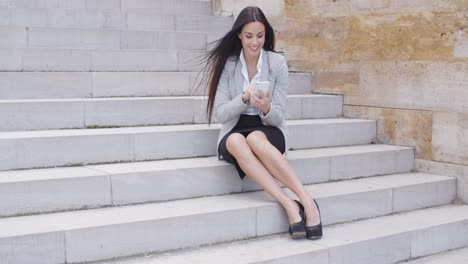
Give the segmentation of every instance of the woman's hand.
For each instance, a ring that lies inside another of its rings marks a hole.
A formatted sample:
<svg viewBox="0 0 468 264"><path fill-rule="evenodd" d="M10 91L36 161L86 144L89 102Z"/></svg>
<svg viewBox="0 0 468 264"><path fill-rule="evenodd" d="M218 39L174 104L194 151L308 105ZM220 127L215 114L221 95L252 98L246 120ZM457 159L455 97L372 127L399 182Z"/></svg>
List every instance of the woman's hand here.
<svg viewBox="0 0 468 264"><path fill-rule="evenodd" d="M251 97L253 93L255 85L253 82L251 82L247 90L242 93L242 99L244 103L246 103L251 100Z"/></svg>
<svg viewBox="0 0 468 264"><path fill-rule="evenodd" d="M265 95L262 91L258 91L258 93L256 94L252 92L250 97L250 101L252 105L253 105L261 111L266 115L270 110L271 106L271 94L269 90Z"/></svg>

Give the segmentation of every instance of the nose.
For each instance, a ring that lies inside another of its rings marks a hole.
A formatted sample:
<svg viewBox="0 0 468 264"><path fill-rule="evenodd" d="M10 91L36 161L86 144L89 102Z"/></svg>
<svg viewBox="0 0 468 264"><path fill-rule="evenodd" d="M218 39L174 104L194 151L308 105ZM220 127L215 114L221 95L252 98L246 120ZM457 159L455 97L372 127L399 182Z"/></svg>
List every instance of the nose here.
<svg viewBox="0 0 468 264"><path fill-rule="evenodd" d="M253 40L253 44L258 45L260 41L259 40L256 36Z"/></svg>

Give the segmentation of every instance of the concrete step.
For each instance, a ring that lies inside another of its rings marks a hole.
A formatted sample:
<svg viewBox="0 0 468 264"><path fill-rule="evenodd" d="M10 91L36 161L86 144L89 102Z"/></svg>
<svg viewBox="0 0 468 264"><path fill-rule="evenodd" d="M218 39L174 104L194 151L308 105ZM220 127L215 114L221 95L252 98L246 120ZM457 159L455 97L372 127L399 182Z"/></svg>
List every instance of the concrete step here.
<svg viewBox="0 0 468 264"><path fill-rule="evenodd" d="M253 192L223 196L198 198L152 204L138 205L42 215L18 217L0 219L0 240L9 247L0 247L0 259L2 263L47 263L70 263L90 261L184 248L251 238L283 232L287 231L287 218L283 209L264 192ZM433 205L451 202L455 195L455 183L453 178L441 176L429 176L426 182L417 177L391 176L378 177L382 179L365 179L308 186L306 188L314 194L321 207L323 224L328 225L385 215L400 212L399 204L405 205L406 201L424 200L428 197L437 202ZM371 237L384 234L393 235L390 242L398 242L398 251L386 244L385 249L392 251L392 256L402 254L407 256L410 251L411 230L415 241L428 242L427 235L436 235L437 231L450 231L450 236L442 241L451 241L450 246L468 244L468 206L450 206L445 208L431 209L410 214L370 220L365 224L359 222L325 229L325 238L317 243L350 242L350 234L354 241L365 241ZM452 182L443 193L429 192L423 199L405 190L421 185L432 185L437 177L442 181ZM416 242L412 254L417 255L440 249L432 240L431 248L419 247ZM367 242L365 246L379 247L381 243ZM434 226L430 233L424 232L428 226ZM415 229L423 231L418 240ZM343 227L353 227L354 232ZM403 245L406 251L399 250ZM372 232L363 232L363 227L367 230ZM428 205L427 201L420 204ZM295 241L305 243L313 242Z"/></svg>
<svg viewBox="0 0 468 264"><path fill-rule="evenodd" d="M114 49L131 50L135 49L140 50L151 49L174 50L207 50L207 40L216 39L217 35L207 33L164 31L152 31L130 30L108 29L88 29L70 28L10 27L0 27L0 38L3 40L0 43L0 48L53 48L76 49Z"/></svg>
<svg viewBox="0 0 468 264"><path fill-rule="evenodd" d="M206 86L197 87L201 79L197 72L80 72L0 72L0 100L7 99L49 99L72 98L105 97L158 96L175 96L204 95ZM310 73L295 73L291 72L289 75L289 94L310 94L312 91L312 78Z"/></svg>
<svg viewBox="0 0 468 264"><path fill-rule="evenodd" d="M166 125L189 124L200 124L207 123L206 114L206 100L203 96L181 97L148 97L81 99L63 99L9 100L0 100L0 117L3 121L0 125L0 131L15 131L94 127L125 126ZM342 97L330 95L289 95L287 103L287 119L335 118L342 116Z"/></svg>
<svg viewBox="0 0 468 264"><path fill-rule="evenodd" d="M120 0L102 0L96 1L86 0L64 1L52 0L38 1L22 0L18 1L14 0L9 3L5 0L0 3L0 11L3 17L1 25L42 26L46 26L63 27L67 25L78 27L119 27L126 26L129 19L127 15L132 15L144 12L160 16L191 16L195 15L204 16L212 16L211 1L171 0L147 0L141 1L125 0L120 3ZM63 21L62 25L59 20Z"/></svg>
<svg viewBox="0 0 468 264"><path fill-rule="evenodd" d="M123 11L137 9L151 9L162 14L212 14L211 1L176 0L75 0L71 1L49 0L43 0L39 1L35 0L2 0L0 3L0 8L13 10L22 9L49 9L47 10L61 9L71 11ZM33 14L43 14L38 12Z"/></svg>
<svg viewBox="0 0 468 264"><path fill-rule="evenodd" d="M424 257L418 259L405 262L403 263L410 264L442 264L446 263L455 264L464 264L468 263L468 247L464 247L464 248L436 254L430 256Z"/></svg>
<svg viewBox="0 0 468 264"><path fill-rule="evenodd" d="M100 29L104 28L125 29L150 30L201 32L225 33L230 30L234 21L232 16L215 16L208 14L212 10L201 10L201 14L192 13L188 13L186 9L190 9L190 4L181 9L179 3L173 2L172 7L166 7L174 10L164 10L155 8L143 9L111 10L65 9L33 8L0 8L0 12L6 16L3 20L0 26L15 27L42 27L63 28ZM207 6L206 4L199 1L188 1L191 3ZM181 10L179 14L177 10ZM170 14L175 12L178 14Z"/></svg>
<svg viewBox="0 0 468 264"><path fill-rule="evenodd" d="M161 71L168 72L177 71L200 71L202 67L201 61L206 53L201 51L169 50L110 50L68 49L27 49L0 49L0 71L60 71L83 72L94 71L101 72L114 71L118 72L123 71Z"/></svg>
<svg viewBox="0 0 468 264"><path fill-rule="evenodd" d="M115 260L108 262L99 262L95 264L151 264L162 263L166 264L197 263L205 263L209 264L220 263L232 264L261 263L287 263L304 264L309 263L326 264L330 263L343 264L355 263L364 264L390 264L416 257L424 256L468 245L468 205L450 205L364 220L331 226L324 228L324 237L317 241L291 240L287 234L269 236L250 240L227 243L182 251L178 251L119 260ZM453 262L461 259L456 256L449 261L424 262L420 263L467 263L465 262ZM466 254L463 258L467 261Z"/></svg>
<svg viewBox="0 0 468 264"><path fill-rule="evenodd" d="M11 171L0 172L0 217L28 214L101 207L140 203L155 202L218 195L248 191L261 190L259 186L248 178L241 181L233 166L214 157L197 158L97 165L77 167ZM412 148L387 145L373 145L322 148L290 151L286 156L304 184L319 183L388 174L408 172L413 168L414 153ZM433 191L425 189L409 188L419 198L405 202L409 209L421 202L421 199ZM415 174L402 174L401 182L407 179L415 180Z"/></svg>
<svg viewBox="0 0 468 264"><path fill-rule="evenodd" d="M53 130L18 132L0 132L0 170L6 170L26 168L35 168L95 163L181 158L207 156L216 155L216 143L219 132L220 125L178 125L176 126L140 127L95 129ZM331 146L368 144L374 141L376 136L376 122L372 120L346 119L318 119L314 120L289 120L289 148L294 149L302 149Z"/></svg>

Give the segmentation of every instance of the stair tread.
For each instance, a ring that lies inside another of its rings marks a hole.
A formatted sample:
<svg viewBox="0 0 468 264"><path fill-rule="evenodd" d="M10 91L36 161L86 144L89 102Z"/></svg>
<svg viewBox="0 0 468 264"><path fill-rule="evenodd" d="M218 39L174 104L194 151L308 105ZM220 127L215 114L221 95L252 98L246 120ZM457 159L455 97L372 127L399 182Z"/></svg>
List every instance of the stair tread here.
<svg viewBox="0 0 468 264"><path fill-rule="evenodd" d="M454 250L447 252L436 254L418 259L409 261L403 263L407 264L449 264L447 263L454 264L464 264L468 263L468 247L465 247L465 248Z"/></svg>
<svg viewBox="0 0 468 264"><path fill-rule="evenodd" d="M202 167L212 167L226 164L226 162L220 160L215 156L210 157L204 157L164 160L147 161L123 163L91 165L76 167L49 168L43 169L33 169L6 171L0 171L0 183L17 182L36 180L43 180L67 178L75 178L119 174L166 170L175 169L182 169ZM292 150L288 152L287 157L290 160L311 158L312 157L327 157L339 155L349 155L373 152L390 151L396 151L410 149L410 147L380 144L372 144L368 145L361 145L338 147L317 148L313 149Z"/></svg>
<svg viewBox="0 0 468 264"><path fill-rule="evenodd" d="M309 253L323 257L328 260L328 251L360 242L376 240L392 236L410 233L441 225L455 223L462 221L468 222L468 205L448 205L438 207L419 210L347 223L324 227L324 237L316 241L292 240L287 234L273 235L254 239L217 244L194 249L182 250L152 255L141 256L109 262L103 261L98 264L136 264L163 263L168 264L177 263L181 264L192 263L254 263ZM313 257L309 255L308 260L314 261Z"/></svg>
<svg viewBox="0 0 468 264"><path fill-rule="evenodd" d="M206 124L188 124L186 125L175 125L153 126L122 127L118 128L83 129L73 129L51 130L26 131L4 132L0 132L0 140L5 139L31 138L52 137L82 136L126 134L145 133L160 132L179 131L202 130L212 130L221 128L219 124L213 124L209 126ZM374 120L339 118L327 118L325 119L315 119L293 120L287 120L288 127L289 126L323 124L333 124L338 123L342 124L351 123L371 123L375 122Z"/></svg>
<svg viewBox="0 0 468 264"><path fill-rule="evenodd" d="M202 100L206 98L205 96L194 95L196 96L161 96L127 97L110 97L88 98L80 98L46 99L48 98L40 99L16 99L0 100L0 104L27 103L43 103L66 102L84 102L117 101L139 101L162 100L179 100L183 99ZM340 97L340 95L334 95L312 94L292 94L287 96L290 98L331 98Z"/></svg>
<svg viewBox="0 0 468 264"><path fill-rule="evenodd" d="M63 212L28 216L11 217L0 219L0 238L40 233L61 231L105 226L164 219L210 213L216 213L246 209L276 204L264 191L258 191L218 196L206 197L164 202L106 208L67 212ZM346 195L346 194L366 192L403 186L408 185L442 181L454 181L452 177L419 173L405 173L399 174L380 176L379 183L370 183L372 179L356 179L344 181L315 184L306 186L308 190L313 191L318 201L326 197ZM403 180L404 176L409 179Z"/></svg>

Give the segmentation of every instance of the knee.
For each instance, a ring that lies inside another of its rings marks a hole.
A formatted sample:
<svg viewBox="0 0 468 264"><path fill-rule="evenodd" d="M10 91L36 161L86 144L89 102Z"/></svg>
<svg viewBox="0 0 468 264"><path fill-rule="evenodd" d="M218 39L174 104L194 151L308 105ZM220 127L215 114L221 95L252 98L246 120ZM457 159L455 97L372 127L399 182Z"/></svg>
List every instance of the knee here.
<svg viewBox="0 0 468 264"><path fill-rule="evenodd" d="M244 150L246 149L244 148L248 148L248 143L247 145L246 139L242 134L238 133L233 133L227 138L226 143L226 147L229 152L234 155L238 152Z"/></svg>
<svg viewBox="0 0 468 264"><path fill-rule="evenodd" d="M248 135L246 139L247 143L250 147L258 152L263 150L266 149L268 142L269 144L268 140L263 132L259 131L253 131Z"/></svg>

